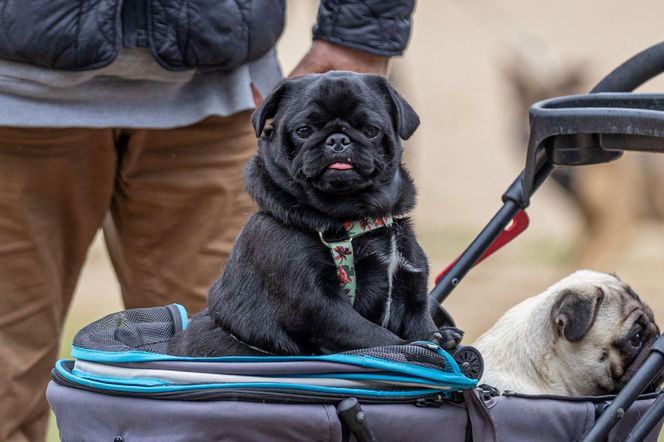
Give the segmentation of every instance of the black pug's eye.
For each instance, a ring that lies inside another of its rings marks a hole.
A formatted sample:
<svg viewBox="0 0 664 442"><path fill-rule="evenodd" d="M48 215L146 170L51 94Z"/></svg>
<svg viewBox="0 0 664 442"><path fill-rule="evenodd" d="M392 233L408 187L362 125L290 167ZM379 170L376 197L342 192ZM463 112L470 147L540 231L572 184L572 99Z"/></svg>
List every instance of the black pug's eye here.
<svg viewBox="0 0 664 442"><path fill-rule="evenodd" d="M641 331L639 328L630 338L630 344L634 347L640 347L642 343L642 338Z"/></svg>
<svg viewBox="0 0 664 442"><path fill-rule="evenodd" d="M375 138L379 133L380 132L378 128L377 127L368 125L364 127L362 131L364 135L371 139Z"/></svg>
<svg viewBox="0 0 664 442"><path fill-rule="evenodd" d="M297 128L294 132L295 132L296 136L302 139L306 139L310 137L313 133L313 128L310 126L302 126Z"/></svg>

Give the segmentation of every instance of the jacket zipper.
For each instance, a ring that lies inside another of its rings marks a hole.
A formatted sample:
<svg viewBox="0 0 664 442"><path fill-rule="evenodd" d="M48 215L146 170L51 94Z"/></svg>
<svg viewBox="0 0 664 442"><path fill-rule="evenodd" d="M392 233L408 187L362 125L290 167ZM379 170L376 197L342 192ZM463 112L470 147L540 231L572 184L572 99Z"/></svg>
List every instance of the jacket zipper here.
<svg viewBox="0 0 664 442"><path fill-rule="evenodd" d="M148 0L124 0L122 6L122 22L123 46L128 48L143 47L149 46L148 31L148 19L149 7Z"/></svg>
<svg viewBox="0 0 664 442"><path fill-rule="evenodd" d="M144 47L148 46L148 39L147 35L148 25L148 0L134 0L137 1L136 10L136 39L138 47Z"/></svg>

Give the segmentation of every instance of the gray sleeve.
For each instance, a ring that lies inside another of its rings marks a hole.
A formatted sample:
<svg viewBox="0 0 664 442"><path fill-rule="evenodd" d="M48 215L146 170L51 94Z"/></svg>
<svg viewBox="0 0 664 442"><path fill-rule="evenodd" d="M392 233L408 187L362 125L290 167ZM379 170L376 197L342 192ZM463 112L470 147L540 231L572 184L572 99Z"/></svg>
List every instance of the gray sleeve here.
<svg viewBox="0 0 664 442"><path fill-rule="evenodd" d="M362 50L374 54L384 56L391 56L400 55L406 47L410 35L411 21L411 15L414 8L415 0L321 0L316 25L313 30L313 40L323 40L333 43Z"/></svg>

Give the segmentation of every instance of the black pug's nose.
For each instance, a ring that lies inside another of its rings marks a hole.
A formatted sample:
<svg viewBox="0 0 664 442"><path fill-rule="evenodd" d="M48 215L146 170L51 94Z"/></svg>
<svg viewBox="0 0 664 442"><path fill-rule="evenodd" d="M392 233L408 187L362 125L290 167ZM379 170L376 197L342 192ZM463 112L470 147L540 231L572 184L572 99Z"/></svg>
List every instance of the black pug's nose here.
<svg viewBox="0 0 664 442"><path fill-rule="evenodd" d="M340 133L333 133L326 138L325 143L326 148L331 150L334 153L338 154L342 153L347 150L351 143L349 138L347 135Z"/></svg>

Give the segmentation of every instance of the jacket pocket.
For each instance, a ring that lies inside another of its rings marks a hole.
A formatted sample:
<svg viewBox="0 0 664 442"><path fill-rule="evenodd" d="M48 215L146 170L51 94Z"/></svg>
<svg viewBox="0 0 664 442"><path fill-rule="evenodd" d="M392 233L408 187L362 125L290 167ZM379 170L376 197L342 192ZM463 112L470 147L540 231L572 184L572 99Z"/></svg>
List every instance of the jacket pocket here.
<svg viewBox="0 0 664 442"><path fill-rule="evenodd" d="M71 70L82 70L100 68L110 64L116 57L120 43L119 39L117 13L119 0L108 0L97 2L94 7L90 7L88 2L77 0L53 0L41 2L25 2L25 0L0 0L0 58L56 69Z"/></svg>
<svg viewBox="0 0 664 442"><path fill-rule="evenodd" d="M283 28L284 10L283 0L150 0L149 7L150 24L149 28L151 49L160 64L169 70L178 70L196 67L210 67L229 70L266 53L276 42Z"/></svg>

